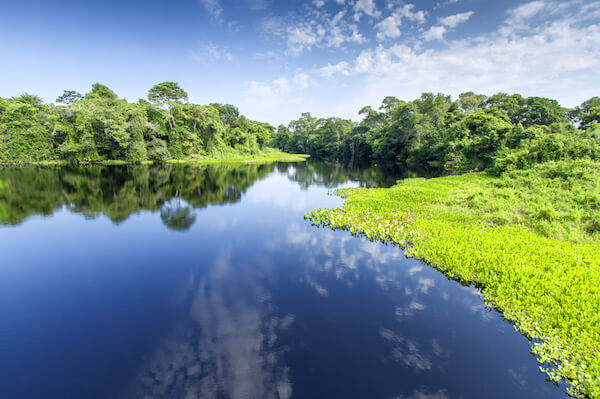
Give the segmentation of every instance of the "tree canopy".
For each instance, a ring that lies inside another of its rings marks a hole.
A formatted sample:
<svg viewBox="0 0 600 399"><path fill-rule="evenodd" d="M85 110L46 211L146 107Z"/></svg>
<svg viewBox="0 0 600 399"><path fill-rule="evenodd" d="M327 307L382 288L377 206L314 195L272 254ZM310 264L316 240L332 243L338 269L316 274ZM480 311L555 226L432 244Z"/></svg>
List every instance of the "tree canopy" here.
<svg viewBox="0 0 600 399"><path fill-rule="evenodd" d="M187 93L174 82L164 82L151 87L148 98L153 102L141 100L133 104L119 98L111 89L100 83L93 84L90 91L84 95L68 89L56 100L63 106L45 105L39 97L28 94L9 99L0 98L0 163L64 160L79 162L110 160L123 160L131 162L139 162L149 160L192 159L204 156L220 156L229 152L255 154L266 146L274 128L268 124L250 120L239 113L235 106L228 104L197 105L181 101L188 99Z"/></svg>
<svg viewBox="0 0 600 399"><path fill-rule="evenodd" d="M385 97L378 111L367 105L358 112L363 119L357 123L337 118L316 118L306 112L286 126L281 125L272 136L271 145L286 151L307 153L314 157L352 163L375 163L436 174L459 173L486 169L498 173L508 170L527 168L536 163L548 160L573 159L600 159L600 97L593 97L572 110L564 108L555 100L539 97L523 97L518 94L497 93L489 97L471 92L461 93L456 101L444 94L423 93L420 98L407 102L391 96Z"/></svg>

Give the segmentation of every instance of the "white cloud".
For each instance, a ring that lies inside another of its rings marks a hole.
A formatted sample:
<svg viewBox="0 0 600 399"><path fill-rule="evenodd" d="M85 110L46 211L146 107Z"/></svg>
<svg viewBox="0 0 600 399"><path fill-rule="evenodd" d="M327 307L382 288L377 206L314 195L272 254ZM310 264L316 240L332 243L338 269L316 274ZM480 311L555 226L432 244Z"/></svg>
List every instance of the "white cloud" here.
<svg viewBox="0 0 600 399"><path fill-rule="evenodd" d="M474 13L473 11L467 11L469 12L460 13L453 15L448 16L440 19L440 23L450 28L453 28L462 23L466 22Z"/></svg>
<svg viewBox="0 0 600 399"><path fill-rule="evenodd" d="M579 26L578 20L566 17L530 31L527 35L504 37L496 33L452 42L442 50L418 50L413 47L397 45L364 50L353 62L351 70L365 75L367 95L377 101L393 92L400 92L408 99L416 98L424 91L442 92L455 95L466 90L475 90L489 94L502 91L559 98L561 93L568 102L576 103L591 96L596 85L592 83L600 80L600 24L592 24L585 27ZM429 37L439 37L444 34L434 34Z"/></svg>
<svg viewBox="0 0 600 399"><path fill-rule="evenodd" d="M528 21L536 15L542 12L548 5L542 1L533 1L521 5L513 9L508 10L509 16L505 22L503 27L499 30L499 34L506 36L517 33L517 31L529 29Z"/></svg>
<svg viewBox="0 0 600 399"><path fill-rule="evenodd" d="M387 38L395 38L400 36L401 32L399 28L399 24L393 16L389 16L381 21L374 26L377 31L376 36L378 40L383 40Z"/></svg>
<svg viewBox="0 0 600 399"><path fill-rule="evenodd" d="M325 1L323 0L313 0L313 4L318 8L319 8L325 5Z"/></svg>
<svg viewBox="0 0 600 399"><path fill-rule="evenodd" d="M331 21L330 24L333 28L334 27L342 20L346 13L346 10L341 10L343 11L338 12Z"/></svg>
<svg viewBox="0 0 600 399"><path fill-rule="evenodd" d="M305 49L309 49L316 44L319 38L317 33L313 30L312 26L308 25L300 26L293 27L288 29L288 48L292 54L297 55L301 53Z"/></svg>
<svg viewBox="0 0 600 399"><path fill-rule="evenodd" d="M413 4L406 4L394 12L392 14L375 25L375 30L377 31L376 38L381 41L390 38L396 38L400 36L401 32L399 28L403 19L406 19L421 24L425 22L425 13L422 11L413 11L415 7Z"/></svg>
<svg viewBox="0 0 600 399"><path fill-rule="evenodd" d="M223 10L221 6L220 5L219 0L199 0L200 4L207 10L212 17L217 18L222 14Z"/></svg>
<svg viewBox="0 0 600 399"><path fill-rule="evenodd" d="M342 61L334 65L330 64L326 65L328 66L323 67L318 70L319 74L324 77L329 78L337 74L343 75L344 76L348 76L350 73L349 67L349 63L345 61Z"/></svg>
<svg viewBox="0 0 600 399"><path fill-rule="evenodd" d="M446 28L443 26L432 26L429 30L424 33L423 36L424 39L429 41L434 40L442 40L444 35L446 32Z"/></svg>
<svg viewBox="0 0 600 399"><path fill-rule="evenodd" d="M267 18L262 21L262 28L264 32L276 36L282 36L286 38L287 42L287 53L293 55L299 55L306 51L310 51L314 47L338 48L347 43L351 43L360 44L366 42L365 38L358 30L358 25L347 22L344 18L348 12L345 10L340 11L332 17L325 11L313 9L310 17L294 18L285 19L280 17L271 18Z"/></svg>
<svg viewBox="0 0 600 399"><path fill-rule="evenodd" d="M309 87L309 75L305 73L299 72L294 75L293 81L296 87L303 89L305 89Z"/></svg>
<svg viewBox="0 0 600 399"><path fill-rule="evenodd" d="M513 19L519 20L523 20L528 19L539 13L547 5L542 1L531 1L533 2L526 3L517 7L509 12Z"/></svg>
<svg viewBox="0 0 600 399"><path fill-rule="evenodd" d="M441 92L455 96L464 91L472 90L489 95L499 92L515 92L528 96L539 96L555 98L564 106L574 106L597 94L597 84L600 80L600 21L600 0L584 5L578 0L567 2L544 2L544 6L531 6L507 11L506 20L493 31L462 39L441 42L433 47L422 41L372 45L356 54L314 66L313 72L307 72L315 82L310 85L316 96L309 96L306 90L301 97L297 91L282 92L280 100L290 104L298 99L297 108L289 112L295 115L307 111L326 116L331 115L356 119L358 110L365 105L377 106L385 96L396 95L407 101L418 98L422 92ZM329 47L342 46L348 41L334 40L337 34L331 34L332 28L327 25L329 30L314 46ZM443 38L453 23L448 20L447 25L437 24L437 31L426 30L424 34L432 40ZM528 29L513 29L511 35L503 35L503 31L515 21L516 15ZM350 11L337 22L345 30L345 37L350 34L346 19L353 17ZM330 92L342 93L337 101L331 101ZM280 118L281 107L275 104L275 118ZM335 76L345 79L326 80Z"/></svg>
<svg viewBox="0 0 600 399"><path fill-rule="evenodd" d="M288 79L284 78L280 78L270 81L260 82L253 80L250 83L249 93L255 95L263 97L273 97L273 96L288 92L290 91L290 83Z"/></svg>
<svg viewBox="0 0 600 399"><path fill-rule="evenodd" d="M359 20L362 13L372 17L380 17L381 13L376 7L374 0L357 0L354 6L354 10L355 12L354 16L355 20Z"/></svg>
<svg viewBox="0 0 600 399"><path fill-rule="evenodd" d="M426 19L425 12L420 10L416 12L412 10L416 7L412 4L405 4L399 10L394 13L399 18L405 18L411 21L415 21L419 24L424 23Z"/></svg>
<svg viewBox="0 0 600 399"><path fill-rule="evenodd" d="M280 95L293 92L299 90L307 89L311 85L310 75L301 71L295 73L291 79L285 77L281 77L273 80L268 80L261 82L254 80L251 81L248 93L257 96L269 98L274 98Z"/></svg>

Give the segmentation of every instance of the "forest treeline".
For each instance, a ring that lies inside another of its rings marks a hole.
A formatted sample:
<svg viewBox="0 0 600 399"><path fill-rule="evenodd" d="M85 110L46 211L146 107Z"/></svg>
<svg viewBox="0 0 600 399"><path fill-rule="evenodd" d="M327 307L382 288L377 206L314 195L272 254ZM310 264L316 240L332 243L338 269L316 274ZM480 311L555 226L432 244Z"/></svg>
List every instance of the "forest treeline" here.
<svg viewBox="0 0 600 399"><path fill-rule="evenodd" d="M338 118L316 118L306 113L286 126L280 125L272 136L271 145L287 152L308 153L314 158L341 161L353 164L375 163L438 174L452 174L484 170L496 173L513 170L526 169L537 163L567 159L600 159L600 97L593 97L574 109L563 108L556 100L538 97L525 97L500 93L489 97L471 92L465 92L455 101L449 95L426 93L414 101L406 102L393 97L386 97L377 111L368 105L359 111L363 119L358 123Z"/></svg>
<svg viewBox="0 0 600 399"><path fill-rule="evenodd" d="M141 99L135 104L118 97L110 88L98 83L94 84L90 92L84 95L73 91L65 91L56 101L58 105L44 104L38 96L26 94L10 99L0 98L0 163L51 161L55 160L86 161L120 160L134 162L150 160L192 159L204 156L224 157L229 153L254 154L260 152L269 140L273 127L268 124L251 120L241 115L235 106L227 104L196 105L187 102L188 94L174 82L163 82L152 87L148 94L148 100Z"/></svg>

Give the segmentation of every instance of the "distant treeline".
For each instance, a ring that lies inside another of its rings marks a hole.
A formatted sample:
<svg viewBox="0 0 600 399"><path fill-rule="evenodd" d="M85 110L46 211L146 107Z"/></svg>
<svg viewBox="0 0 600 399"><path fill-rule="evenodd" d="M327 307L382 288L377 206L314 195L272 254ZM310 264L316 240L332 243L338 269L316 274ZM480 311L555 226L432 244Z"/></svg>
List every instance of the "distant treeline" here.
<svg viewBox="0 0 600 399"><path fill-rule="evenodd" d="M362 121L358 123L334 117L317 119L306 113L286 126L280 125L271 140L271 145L287 152L309 153L313 158L336 160L353 164L376 163L442 174L453 174L471 171L486 170L496 173L511 170L526 169L535 164L553 160L574 159L600 160L600 97L593 97L574 109L563 108L556 100L499 93L489 97L471 92L461 94L457 100L442 94L425 93L418 99L408 102L387 96L377 111L368 106L361 109Z"/></svg>
<svg viewBox="0 0 600 399"><path fill-rule="evenodd" d="M148 95L148 101L141 99L135 104L119 98L111 89L99 83L94 84L91 91L85 95L72 91L66 91L55 101L61 105L45 104L35 95L26 94L10 99L0 98L0 163L48 161L57 160L83 161L122 160L135 162L150 160L191 159L203 156L221 156L230 153L256 153L268 142L273 129L271 125L250 120L240 114L234 105L212 104L206 106L187 103L188 94L174 82L163 82L151 88Z"/></svg>

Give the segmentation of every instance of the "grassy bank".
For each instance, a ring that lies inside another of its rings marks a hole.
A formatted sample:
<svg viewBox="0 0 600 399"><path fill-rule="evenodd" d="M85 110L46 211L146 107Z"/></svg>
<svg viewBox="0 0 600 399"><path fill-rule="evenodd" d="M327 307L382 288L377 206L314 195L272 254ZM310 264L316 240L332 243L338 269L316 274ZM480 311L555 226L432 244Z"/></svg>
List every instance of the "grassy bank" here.
<svg viewBox="0 0 600 399"><path fill-rule="evenodd" d="M524 334L535 341L533 346L544 371L554 380L566 379L574 396L600 398L600 163L585 161L564 161L538 165L532 169L495 177L480 173L429 179L407 179L388 189L347 189L336 192L346 200L341 208L315 210L308 216L313 223L350 231L354 234L397 244L407 249L408 255L422 260L457 280L479 286L488 303L494 306Z"/></svg>
<svg viewBox="0 0 600 399"><path fill-rule="evenodd" d="M91 161L80 161L76 164L85 165L89 164L100 165L118 165L137 164L150 165L156 163L187 163L210 164L241 163L258 163L281 162L301 162L306 160L310 156L302 154L290 154L274 149L269 148L256 153L242 153L234 151L225 152L211 156L199 156L195 158L185 159L170 159L158 161L135 161L113 160ZM8 162L0 163L0 166L39 165L45 166L60 165L67 165L73 162L62 160L49 160L36 162Z"/></svg>

